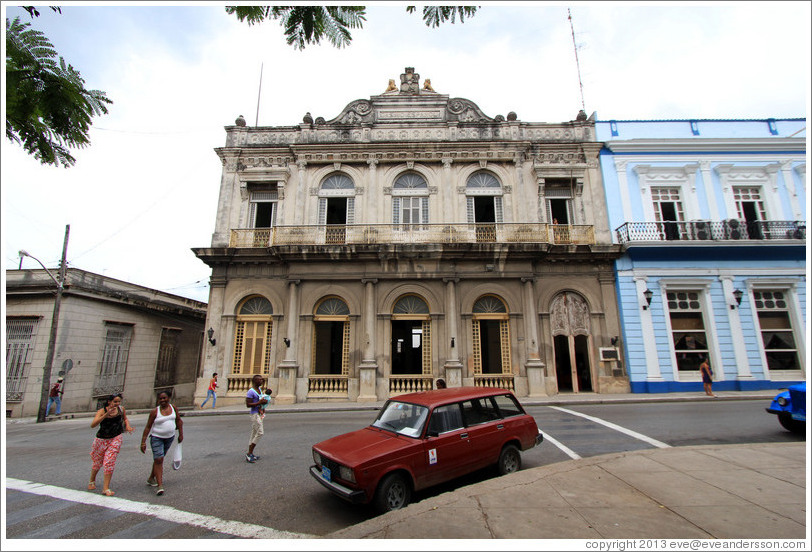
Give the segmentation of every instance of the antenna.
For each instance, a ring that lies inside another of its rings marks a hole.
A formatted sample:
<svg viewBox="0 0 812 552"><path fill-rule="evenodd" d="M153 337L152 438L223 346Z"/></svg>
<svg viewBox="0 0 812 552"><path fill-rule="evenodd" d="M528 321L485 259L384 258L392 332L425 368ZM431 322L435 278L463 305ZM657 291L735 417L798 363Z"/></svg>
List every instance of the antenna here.
<svg viewBox="0 0 812 552"><path fill-rule="evenodd" d="M259 83L258 97L257 106L256 118L255 127L258 127L258 118L260 101L261 93L262 75L264 66L264 61L261 65L261 69Z"/></svg>
<svg viewBox="0 0 812 552"><path fill-rule="evenodd" d="M578 57L577 48L571 14L569 7L568 10L568 19L570 23L574 49L577 70L580 90L582 107L585 113L585 107L583 91L583 84L582 84L580 68Z"/></svg>

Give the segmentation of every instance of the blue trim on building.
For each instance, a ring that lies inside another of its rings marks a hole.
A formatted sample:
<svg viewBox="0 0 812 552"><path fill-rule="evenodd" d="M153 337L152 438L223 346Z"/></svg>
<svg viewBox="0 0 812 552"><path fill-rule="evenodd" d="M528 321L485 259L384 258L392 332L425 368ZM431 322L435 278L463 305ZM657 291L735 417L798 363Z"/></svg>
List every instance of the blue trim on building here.
<svg viewBox="0 0 812 552"><path fill-rule="evenodd" d="M624 152L615 152L608 148L604 148L609 154L617 156L642 156L655 155L664 157L669 156L702 155L712 156L725 155L790 155L805 154L804 150L768 151L734 151L716 150L694 151L662 152L656 151L650 152L646 151Z"/></svg>
<svg viewBox="0 0 812 552"><path fill-rule="evenodd" d="M699 382L683 382L665 381L661 382L641 381L630 381L631 393L657 393L690 392L704 393L703 383ZM784 389L791 385L804 382L804 380L778 381L761 380L733 380L713 382L713 391L753 391L773 389L775 390Z"/></svg>

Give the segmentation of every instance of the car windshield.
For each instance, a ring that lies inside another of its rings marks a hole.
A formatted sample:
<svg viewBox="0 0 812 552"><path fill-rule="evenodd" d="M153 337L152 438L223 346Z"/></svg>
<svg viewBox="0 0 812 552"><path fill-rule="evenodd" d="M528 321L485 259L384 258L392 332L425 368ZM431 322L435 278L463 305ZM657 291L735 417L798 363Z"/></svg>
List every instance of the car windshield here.
<svg viewBox="0 0 812 552"><path fill-rule="evenodd" d="M380 412L377 418L372 424L372 426L394 432L403 435L411 437L419 437L421 433L428 414L428 407L396 401L389 401Z"/></svg>

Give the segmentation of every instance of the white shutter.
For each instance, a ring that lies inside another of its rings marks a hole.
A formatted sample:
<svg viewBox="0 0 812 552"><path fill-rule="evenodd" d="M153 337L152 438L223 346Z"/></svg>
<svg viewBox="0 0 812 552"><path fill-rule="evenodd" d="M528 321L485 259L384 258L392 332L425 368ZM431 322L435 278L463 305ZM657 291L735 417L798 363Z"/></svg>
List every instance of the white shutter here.
<svg viewBox="0 0 812 552"><path fill-rule="evenodd" d="M476 222L475 220L474 201L474 197L470 196L467 196L467 219L469 224L472 224Z"/></svg>
<svg viewBox="0 0 812 552"><path fill-rule="evenodd" d="M421 224L429 224L429 204L428 197L422 197L421 200L421 209L422 219Z"/></svg>
<svg viewBox="0 0 812 552"><path fill-rule="evenodd" d="M354 197L347 198L346 223L349 225L354 224Z"/></svg>
<svg viewBox="0 0 812 552"><path fill-rule="evenodd" d="M250 202L249 207L249 212L248 216L247 227L251 228L255 228L256 202Z"/></svg>
<svg viewBox="0 0 812 552"><path fill-rule="evenodd" d="M392 197L393 205L392 224L399 224L400 220L401 202L401 197Z"/></svg>
<svg viewBox="0 0 812 552"><path fill-rule="evenodd" d="M495 196L494 199L495 223L503 223L503 204L501 196Z"/></svg>
<svg viewBox="0 0 812 552"><path fill-rule="evenodd" d="M326 224L327 198L319 198L318 219L318 225L323 226Z"/></svg>

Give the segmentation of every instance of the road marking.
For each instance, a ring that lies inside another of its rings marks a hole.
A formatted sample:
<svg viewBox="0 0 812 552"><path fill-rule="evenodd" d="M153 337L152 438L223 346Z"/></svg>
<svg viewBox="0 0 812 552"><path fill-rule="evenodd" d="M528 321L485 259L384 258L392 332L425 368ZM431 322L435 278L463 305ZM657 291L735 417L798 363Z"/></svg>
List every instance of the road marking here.
<svg viewBox="0 0 812 552"><path fill-rule="evenodd" d="M93 493L11 478L6 478L6 488L23 492L126 512L145 515L180 524L190 525L243 538L284 539L317 538L312 535L276 530L271 528L230 520L225 520L211 516L183 511L169 506L134 501L116 497L108 497Z"/></svg>
<svg viewBox="0 0 812 552"><path fill-rule="evenodd" d="M601 419L564 408L555 406L549 406L551 408L577 416L579 416L594 422L605 426L650 444L658 448L671 448L671 446L665 443L607 421Z"/></svg>
<svg viewBox="0 0 812 552"><path fill-rule="evenodd" d="M561 450L571 458L574 459L581 459L582 457L552 437L548 434L542 431L542 435L544 436L544 440L550 442Z"/></svg>

